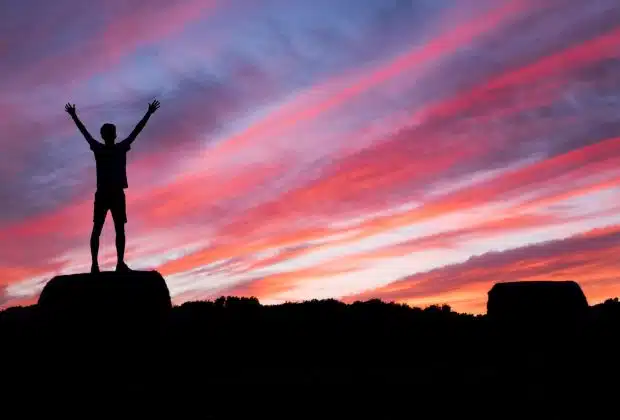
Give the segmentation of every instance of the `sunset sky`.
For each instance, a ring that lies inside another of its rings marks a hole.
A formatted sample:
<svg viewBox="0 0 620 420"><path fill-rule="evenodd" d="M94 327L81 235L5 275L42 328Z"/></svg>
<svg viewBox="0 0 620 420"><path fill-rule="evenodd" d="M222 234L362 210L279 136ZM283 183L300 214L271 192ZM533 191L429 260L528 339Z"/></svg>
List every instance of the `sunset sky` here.
<svg viewBox="0 0 620 420"><path fill-rule="evenodd" d="M578 280L591 304L620 295L620 3L616 0L233 0L3 0L0 11L0 307L33 303L44 284L55 275L88 272L95 176L93 155L63 107L75 102L80 118L98 139L101 124L115 122L120 138L128 134L155 98L162 103L128 154L127 226L127 262L133 269L158 270L166 278L174 303L225 295L256 296L264 304L333 297L347 302L376 298L419 306L448 303L457 311L485 313L488 290L494 282L524 280ZM100 268L111 271L116 265L113 222L109 214L101 241Z"/></svg>

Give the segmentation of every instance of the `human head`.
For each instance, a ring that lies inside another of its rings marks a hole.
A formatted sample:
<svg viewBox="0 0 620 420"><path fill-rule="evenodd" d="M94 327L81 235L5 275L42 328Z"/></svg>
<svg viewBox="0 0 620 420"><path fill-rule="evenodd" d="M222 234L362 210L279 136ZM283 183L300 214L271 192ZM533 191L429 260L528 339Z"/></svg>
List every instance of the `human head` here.
<svg viewBox="0 0 620 420"><path fill-rule="evenodd" d="M114 144L116 137L116 127L114 124L108 123L104 123L106 124L103 124L100 131L102 139L104 140L105 144Z"/></svg>

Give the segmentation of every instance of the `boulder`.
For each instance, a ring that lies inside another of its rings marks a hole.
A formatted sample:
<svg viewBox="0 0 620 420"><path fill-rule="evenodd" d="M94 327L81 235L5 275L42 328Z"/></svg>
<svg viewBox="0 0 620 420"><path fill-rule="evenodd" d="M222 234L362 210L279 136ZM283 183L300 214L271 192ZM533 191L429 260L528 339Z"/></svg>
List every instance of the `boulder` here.
<svg viewBox="0 0 620 420"><path fill-rule="evenodd" d="M164 278L157 271L133 271L128 273L104 272L93 274L89 273L57 276L51 279L42 290L37 303L38 311L44 326L55 334L67 334L78 339L120 337L124 335L124 339L141 338L159 328L166 320L172 307L170 295Z"/></svg>
<svg viewBox="0 0 620 420"><path fill-rule="evenodd" d="M166 330L172 308L171 298L164 278L157 271L134 271L129 273L103 272L95 274L85 273L54 277L45 285L39 296L37 303L30 308L4 316L4 325L2 329L8 342L3 346L2 353L6 359L23 361L7 367L4 371L6 377L25 376L35 380L42 389L50 389L70 384L77 390L88 384L92 385L113 383L117 389L121 377L126 382L137 380L147 383L166 372L165 356L166 352Z"/></svg>

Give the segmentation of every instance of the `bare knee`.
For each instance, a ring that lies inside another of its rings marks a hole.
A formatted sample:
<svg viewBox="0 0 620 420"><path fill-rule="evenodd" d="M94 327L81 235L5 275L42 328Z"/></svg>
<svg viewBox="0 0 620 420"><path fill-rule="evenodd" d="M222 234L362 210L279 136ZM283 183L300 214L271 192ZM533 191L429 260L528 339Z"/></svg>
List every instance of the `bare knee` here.
<svg viewBox="0 0 620 420"><path fill-rule="evenodd" d="M115 225L115 231L117 236L121 236L124 237L125 233L125 229L124 224L118 223L116 224Z"/></svg>

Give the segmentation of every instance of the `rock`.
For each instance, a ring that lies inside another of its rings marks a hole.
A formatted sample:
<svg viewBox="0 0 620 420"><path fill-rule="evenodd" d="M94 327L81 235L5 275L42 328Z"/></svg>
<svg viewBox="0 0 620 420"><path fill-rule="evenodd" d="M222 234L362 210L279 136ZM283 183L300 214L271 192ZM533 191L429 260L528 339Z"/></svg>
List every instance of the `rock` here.
<svg viewBox="0 0 620 420"><path fill-rule="evenodd" d="M165 322L172 307L169 291L163 277L157 271L134 271L128 273L106 272L95 274L90 273L58 276L50 280L42 290L37 305L42 322L56 334L62 334L81 339L91 338L104 339L114 336L116 340L122 336L126 339L142 339L159 327Z"/></svg>
<svg viewBox="0 0 620 420"><path fill-rule="evenodd" d="M35 306L38 332L28 351L36 354L19 356L31 360L30 369L36 372L38 379L53 387L61 377L76 384L95 378L104 382L120 376L127 378L145 378L162 373L165 345L165 331L172 307L169 291L163 277L157 271L134 271L127 273L105 272L94 274L88 273L53 277L44 287Z"/></svg>

